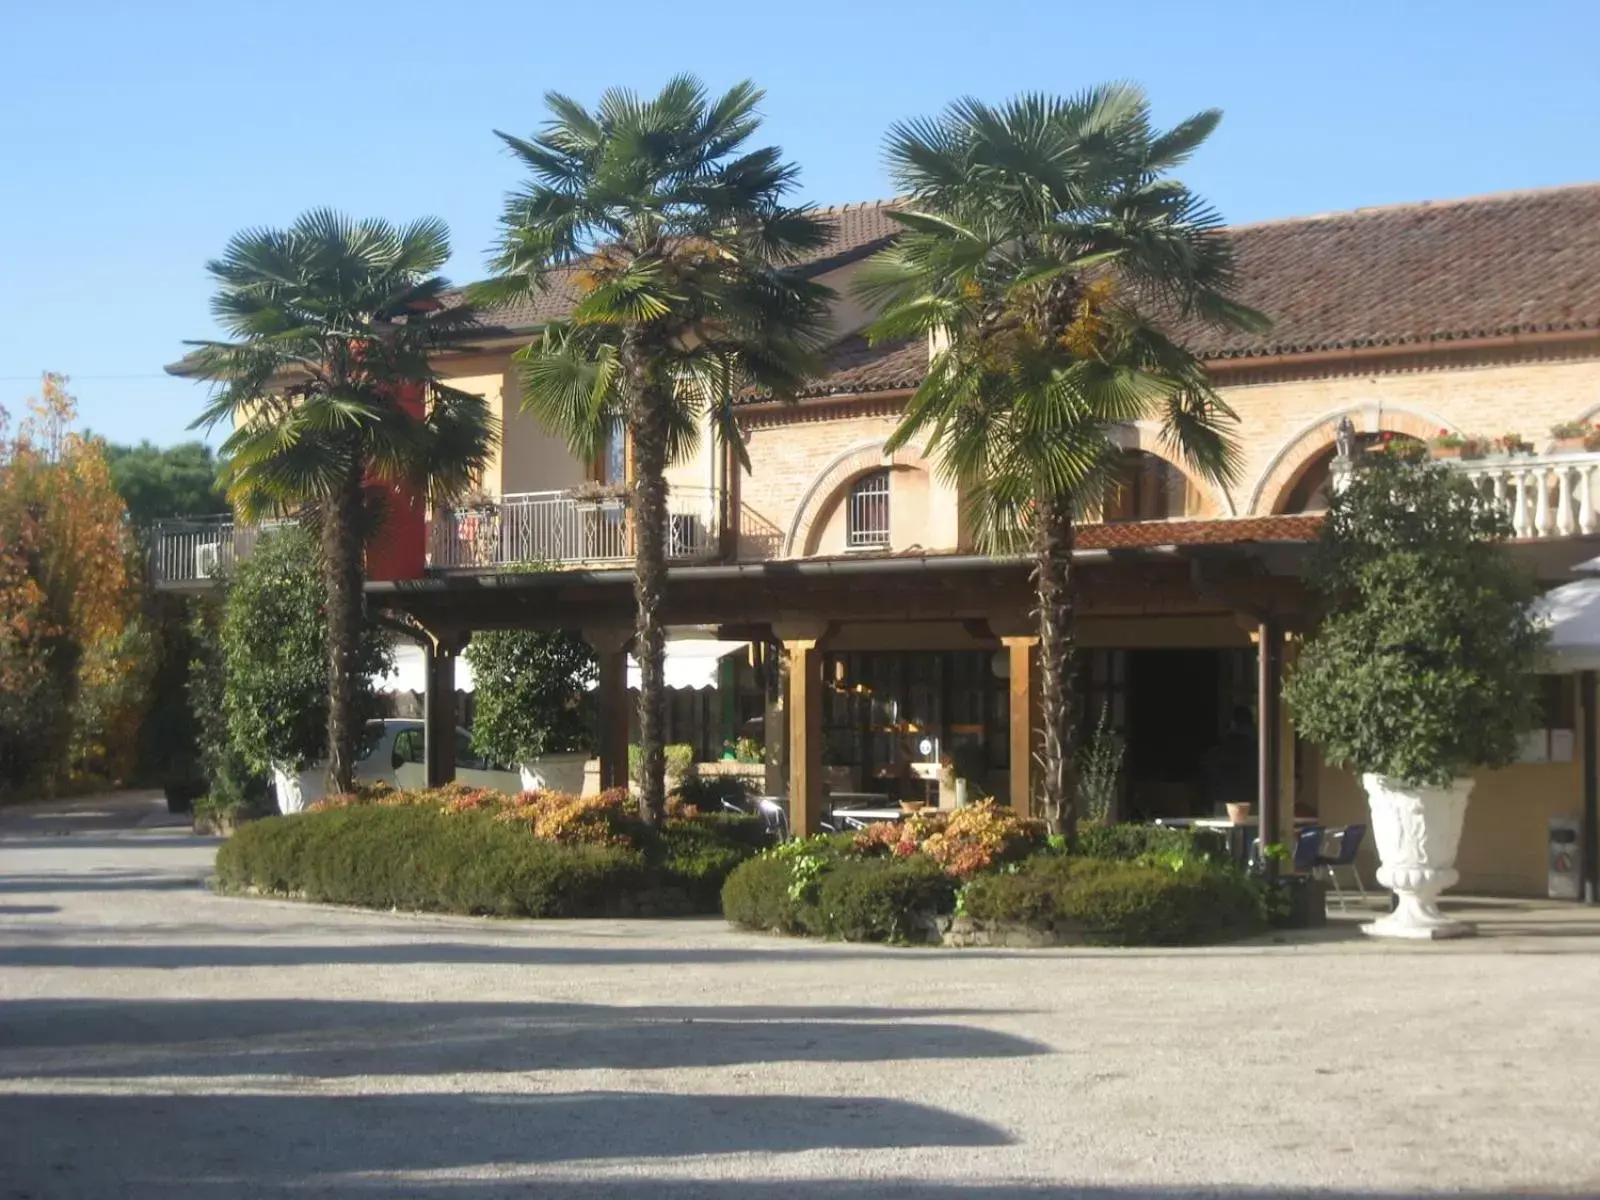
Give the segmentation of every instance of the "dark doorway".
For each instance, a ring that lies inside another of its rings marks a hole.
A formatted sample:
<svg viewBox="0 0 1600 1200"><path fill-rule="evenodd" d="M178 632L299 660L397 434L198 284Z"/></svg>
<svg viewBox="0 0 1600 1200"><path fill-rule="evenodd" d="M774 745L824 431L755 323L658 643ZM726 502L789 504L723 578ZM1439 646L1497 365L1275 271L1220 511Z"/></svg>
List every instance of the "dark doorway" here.
<svg viewBox="0 0 1600 1200"><path fill-rule="evenodd" d="M1223 702L1227 681L1224 677L1225 653L1212 650L1141 650L1128 652L1128 753L1129 801L1134 818L1207 815L1211 807L1206 780L1208 760L1225 726Z"/></svg>

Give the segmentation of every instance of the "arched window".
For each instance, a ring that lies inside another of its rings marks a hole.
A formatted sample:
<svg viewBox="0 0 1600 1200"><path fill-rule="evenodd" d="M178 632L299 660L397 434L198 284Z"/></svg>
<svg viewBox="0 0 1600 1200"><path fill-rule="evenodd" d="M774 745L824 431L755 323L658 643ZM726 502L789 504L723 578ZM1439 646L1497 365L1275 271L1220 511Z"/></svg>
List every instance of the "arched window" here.
<svg viewBox="0 0 1600 1200"><path fill-rule="evenodd" d="M877 470L862 476L851 485L847 513L847 547L852 548L888 547L890 539L890 483L888 470Z"/></svg>
<svg viewBox="0 0 1600 1200"><path fill-rule="evenodd" d="M1337 447L1330 445L1309 461L1303 468L1282 503L1281 511L1286 514L1312 513L1327 511L1331 500L1332 465L1337 453ZM1384 431L1373 433L1356 433L1353 448L1357 456L1370 450L1385 448L1395 443L1416 443L1417 439L1401 434Z"/></svg>
<svg viewBox="0 0 1600 1200"><path fill-rule="evenodd" d="M1180 469L1158 456L1136 449L1123 451L1122 477L1115 489L1106 498L1104 519L1109 522L1125 521L1163 520L1185 516L1188 508L1190 482Z"/></svg>

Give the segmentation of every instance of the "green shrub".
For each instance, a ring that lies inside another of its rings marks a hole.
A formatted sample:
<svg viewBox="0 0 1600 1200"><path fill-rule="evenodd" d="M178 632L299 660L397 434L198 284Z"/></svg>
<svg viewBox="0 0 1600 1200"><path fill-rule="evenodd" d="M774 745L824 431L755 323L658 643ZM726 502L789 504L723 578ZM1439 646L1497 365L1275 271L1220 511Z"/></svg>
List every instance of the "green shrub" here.
<svg viewBox="0 0 1600 1200"><path fill-rule="evenodd" d="M773 854L764 854L744 862L731 872L724 883L721 895L722 912L728 921L741 928L763 932L798 933L807 931L800 913L805 904L791 895L792 876L790 862Z"/></svg>
<svg viewBox="0 0 1600 1200"><path fill-rule="evenodd" d="M718 774L701 775L697 770L684 777L678 789L678 799L683 804L692 805L705 815L725 812L722 802L726 801L745 808L753 792L752 782L743 776Z"/></svg>
<svg viewBox="0 0 1600 1200"><path fill-rule="evenodd" d="M1125 823L1083 828L1079 840L1079 853L1086 858L1133 862L1141 858L1190 852L1194 845L1194 838L1188 831L1155 825Z"/></svg>
<svg viewBox="0 0 1600 1200"><path fill-rule="evenodd" d="M728 878L722 893L723 913L732 924L752 930L810 934L853 941L913 941L927 936L929 917L952 911L957 886L938 863L920 854L904 858L852 856L850 835L790 842L740 865Z"/></svg>
<svg viewBox="0 0 1600 1200"><path fill-rule="evenodd" d="M368 907L528 917L599 915L611 911L655 881L640 852L620 847L558 844L535 839L522 827L479 813L447 813L436 807L415 805L359 805L262 820L240 829L218 852L217 878L220 888L300 896L310 900Z"/></svg>
<svg viewBox="0 0 1600 1200"><path fill-rule="evenodd" d="M1179 945L1219 941L1256 932L1263 926L1259 899L1247 881L1230 871L1196 864L1176 870L1102 858L1037 855L1011 872L985 874L974 879L962 892L962 911L975 920L1017 923L1079 937L1095 945Z"/></svg>
<svg viewBox="0 0 1600 1200"><path fill-rule="evenodd" d="M811 932L852 941L897 942L925 940L930 934L929 918L950 912L955 904L956 884L940 864L920 854L904 858L849 858L838 861L820 876L815 903L802 912L802 918Z"/></svg>
<svg viewBox="0 0 1600 1200"><path fill-rule="evenodd" d="M657 850L650 856L658 861L664 884L683 889L698 910L716 911L725 882L734 869L767 847L772 840L764 822L758 818L726 815L669 820L661 828Z"/></svg>

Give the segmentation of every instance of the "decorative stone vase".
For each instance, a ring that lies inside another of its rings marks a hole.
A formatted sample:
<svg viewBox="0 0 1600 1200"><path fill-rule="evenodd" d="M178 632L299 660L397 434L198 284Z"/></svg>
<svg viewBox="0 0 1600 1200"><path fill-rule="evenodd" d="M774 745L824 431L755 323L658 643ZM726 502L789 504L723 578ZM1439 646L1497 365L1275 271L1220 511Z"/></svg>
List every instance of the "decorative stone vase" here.
<svg viewBox="0 0 1600 1200"><path fill-rule="evenodd" d="M554 791L575 795L582 794L585 777L585 768L590 756L586 753L569 753L544 755L519 765L522 788L526 791Z"/></svg>
<svg viewBox="0 0 1600 1200"><path fill-rule="evenodd" d="M1396 911L1362 928L1370 936L1412 939L1432 939L1463 936L1475 932L1473 926L1446 916L1438 909L1437 895L1459 881L1455 864L1469 796L1475 781L1461 777L1445 788L1415 787L1389 777L1368 773L1361 778L1369 799L1373 839L1382 863L1376 875L1380 884L1394 892L1399 903Z"/></svg>
<svg viewBox="0 0 1600 1200"><path fill-rule="evenodd" d="M279 812L286 815L302 811L306 806L323 798L326 788L325 773L323 767L315 766L298 771L285 763L273 763L271 770L271 779Z"/></svg>

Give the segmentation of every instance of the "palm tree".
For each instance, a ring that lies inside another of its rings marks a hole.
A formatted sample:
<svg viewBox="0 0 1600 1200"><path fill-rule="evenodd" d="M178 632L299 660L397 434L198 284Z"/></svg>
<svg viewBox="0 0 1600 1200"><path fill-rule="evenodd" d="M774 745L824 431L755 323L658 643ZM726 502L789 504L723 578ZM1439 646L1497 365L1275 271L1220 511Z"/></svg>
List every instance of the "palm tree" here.
<svg viewBox="0 0 1600 1200"><path fill-rule="evenodd" d="M383 220L354 221L326 209L306 213L286 230L252 230L238 234L206 269L218 285L211 309L232 340L201 342L191 358L196 374L214 382L214 392L195 427L230 422L234 430L222 446L224 486L243 517L297 511L319 527L329 615L328 784L333 791L350 790L356 741L357 657L363 615L364 543L369 527L367 485L398 482L447 500L477 481L498 438L495 420L482 398L440 384L429 356L460 339L476 320L470 307L444 305L447 282L436 273L449 257L448 229L434 218L398 228Z"/></svg>
<svg viewBox="0 0 1600 1200"><path fill-rule="evenodd" d="M650 100L621 89L606 91L593 113L559 93L545 96L551 117L532 140L498 133L532 178L506 201L492 281L473 293L478 303L497 304L557 289L575 298L569 317L549 325L523 353L524 408L566 439L577 457L592 461L614 429L624 427L632 445L636 623L634 653L640 665L641 808L648 820L664 813L664 630L660 615L666 577L667 467L693 453L709 413L743 459L737 428L725 415L734 387L754 387L785 396L817 368L816 354L830 291L806 279L796 264L828 239L829 227L809 207L784 204L798 174L775 147L743 148L759 127L760 90L745 81L713 100L697 80L678 76Z"/></svg>
<svg viewBox="0 0 1600 1200"><path fill-rule="evenodd" d="M1041 675L1043 812L1054 830L1076 837L1073 791L1073 592L1071 568L1075 524L1119 479L1122 457L1115 430L1138 420L1159 419L1164 444L1201 477L1225 486L1233 478L1235 416L1211 387L1198 361L1168 332L1175 323L1258 327L1264 319L1232 300L1233 258L1216 214L1167 172L1187 158L1215 127L1221 114L1206 111L1161 134L1152 127L1143 90L1119 83L1068 100L1028 95L996 108L967 98L937 117L896 125L887 137L887 157L907 203L897 214L904 232L862 270L858 286L864 299L884 307L868 334L876 341L926 335L937 350L888 447L925 437L946 475L964 489L980 539L992 550L1023 549L1032 559Z"/></svg>

